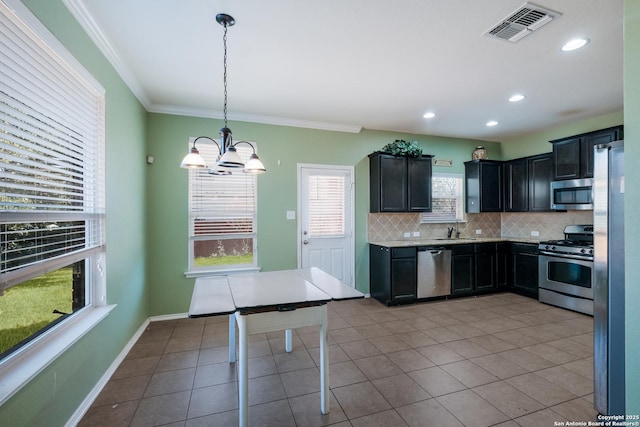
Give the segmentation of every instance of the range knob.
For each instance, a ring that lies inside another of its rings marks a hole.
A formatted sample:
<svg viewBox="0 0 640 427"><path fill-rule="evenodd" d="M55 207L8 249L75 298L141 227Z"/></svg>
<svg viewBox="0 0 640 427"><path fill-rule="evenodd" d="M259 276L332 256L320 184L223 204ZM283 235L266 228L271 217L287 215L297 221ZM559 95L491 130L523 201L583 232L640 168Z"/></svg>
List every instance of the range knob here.
<svg viewBox="0 0 640 427"><path fill-rule="evenodd" d="M593 249L589 249L589 251L588 251L590 255L593 255L594 254L594 250Z"/></svg>
<svg viewBox="0 0 640 427"><path fill-rule="evenodd" d="M586 249L582 249L579 251L583 254L586 254L587 252L587 250Z"/></svg>

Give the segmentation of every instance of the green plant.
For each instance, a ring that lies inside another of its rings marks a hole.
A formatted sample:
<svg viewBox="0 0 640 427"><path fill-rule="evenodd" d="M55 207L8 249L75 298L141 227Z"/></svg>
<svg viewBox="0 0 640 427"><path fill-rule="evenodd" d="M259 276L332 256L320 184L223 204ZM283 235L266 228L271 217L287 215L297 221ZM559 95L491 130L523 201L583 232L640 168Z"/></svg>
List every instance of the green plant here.
<svg viewBox="0 0 640 427"><path fill-rule="evenodd" d="M423 150L419 145L417 141L410 142L403 140L395 140L395 141L384 146L382 150L385 152L389 152L394 155L404 156L411 157L418 157L422 155Z"/></svg>

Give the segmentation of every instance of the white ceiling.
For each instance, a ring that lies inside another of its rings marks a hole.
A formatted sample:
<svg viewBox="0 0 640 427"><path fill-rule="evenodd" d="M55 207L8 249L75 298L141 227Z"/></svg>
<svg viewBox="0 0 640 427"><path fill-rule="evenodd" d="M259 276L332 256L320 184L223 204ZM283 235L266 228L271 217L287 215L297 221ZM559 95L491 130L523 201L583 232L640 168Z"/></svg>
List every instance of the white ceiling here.
<svg viewBox="0 0 640 427"><path fill-rule="evenodd" d="M229 127L236 120L358 132L361 128L500 141L543 128L619 111L623 109L623 83L622 0L535 0L538 5L560 12L561 16L515 44L481 35L524 4L522 0L141 0L63 0L149 111L222 118L223 92L223 27L215 22L216 13L229 13L237 22L228 31L228 105ZM560 52L561 44L578 35L592 40L584 49L568 53ZM528 96L520 103L507 102L514 92ZM436 117L428 121L421 116L427 111L435 111ZM484 126L488 120L497 120L500 125L491 128Z"/></svg>

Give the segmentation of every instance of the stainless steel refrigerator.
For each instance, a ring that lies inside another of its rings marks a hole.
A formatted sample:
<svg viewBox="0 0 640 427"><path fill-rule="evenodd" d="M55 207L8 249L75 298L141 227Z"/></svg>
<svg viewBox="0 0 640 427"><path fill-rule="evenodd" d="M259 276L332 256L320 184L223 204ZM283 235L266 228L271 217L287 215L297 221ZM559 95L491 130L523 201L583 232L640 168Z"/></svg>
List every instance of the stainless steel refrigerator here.
<svg viewBox="0 0 640 427"><path fill-rule="evenodd" d="M594 149L594 181L593 188L594 210L594 261L593 278L594 300L594 407L601 415L623 415L625 411L625 360L624 335L625 331L624 318L625 309L624 292L625 279L624 258L624 141L615 141L607 144L597 145Z"/></svg>

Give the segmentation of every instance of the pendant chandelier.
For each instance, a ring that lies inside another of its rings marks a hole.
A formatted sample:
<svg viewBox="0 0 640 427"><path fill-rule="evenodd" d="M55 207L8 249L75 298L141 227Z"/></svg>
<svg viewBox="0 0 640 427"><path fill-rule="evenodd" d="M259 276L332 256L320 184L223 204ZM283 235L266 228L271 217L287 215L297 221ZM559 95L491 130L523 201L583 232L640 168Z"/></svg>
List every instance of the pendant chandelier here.
<svg viewBox="0 0 640 427"><path fill-rule="evenodd" d="M220 138L220 144L212 138L205 136L200 136L194 139L192 148L182 161L180 166L187 169L196 168L207 168L208 166L205 161L200 155L196 147L196 142L201 139L207 139L211 141L218 147L219 155L215 165L209 171L209 173L219 175L229 175L234 171L242 169L244 173L260 174L266 172L265 167L256 154L255 148L251 143L244 141L233 142L232 133L227 124L227 29L235 24L234 18L226 14L217 14L216 21L224 27L223 43L224 45L224 72L223 76L224 86L224 104L223 108L224 126L219 130ZM235 147L240 144L247 144L252 148L253 152L248 162L245 165L240 158Z"/></svg>

